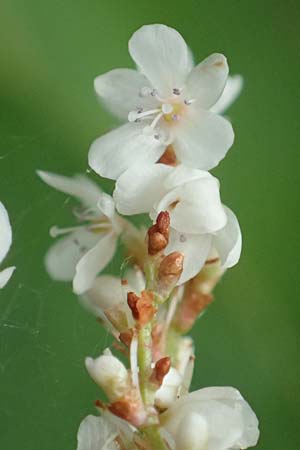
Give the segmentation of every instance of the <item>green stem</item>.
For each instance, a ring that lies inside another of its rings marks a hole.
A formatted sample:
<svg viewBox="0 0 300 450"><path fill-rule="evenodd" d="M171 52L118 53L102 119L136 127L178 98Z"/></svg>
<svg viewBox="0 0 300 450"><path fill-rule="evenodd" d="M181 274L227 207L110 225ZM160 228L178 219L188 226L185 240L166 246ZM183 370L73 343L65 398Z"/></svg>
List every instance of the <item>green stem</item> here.
<svg viewBox="0 0 300 450"><path fill-rule="evenodd" d="M139 370L140 384L141 394L145 405L151 405L153 402L153 395L152 391L149 387L149 378L151 374L152 354L152 326L151 322L139 329L138 336L138 362Z"/></svg>
<svg viewBox="0 0 300 450"><path fill-rule="evenodd" d="M144 430L144 434L146 437L151 446L151 450L169 450L169 448L163 439L157 427L153 426L154 427L149 427Z"/></svg>

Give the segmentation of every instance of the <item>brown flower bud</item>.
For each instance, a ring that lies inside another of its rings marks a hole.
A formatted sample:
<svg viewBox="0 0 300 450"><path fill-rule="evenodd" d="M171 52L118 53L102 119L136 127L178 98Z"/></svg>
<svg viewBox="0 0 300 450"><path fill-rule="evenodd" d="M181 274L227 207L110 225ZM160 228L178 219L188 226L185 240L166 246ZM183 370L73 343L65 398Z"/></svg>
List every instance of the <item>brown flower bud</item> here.
<svg viewBox="0 0 300 450"><path fill-rule="evenodd" d="M169 371L171 366L171 362L170 357L164 357L159 360L156 363L150 378L150 381L159 386L161 386L162 383L165 376L166 376Z"/></svg>
<svg viewBox="0 0 300 450"><path fill-rule="evenodd" d="M178 281L182 273L183 269L184 255L179 252L172 252L163 259L159 267L158 274L158 287L160 294L165 295L173 289Z"/></svg>
<svg viewBox="0 0 300 450"><path fill-rule="evenodd" d="M155 224L149 228L148 233L148 251L149 255L155 255L165 249L168 244L169 238L169 233L170 219L168 211L161 211L157 217Z"/></svg>
<svg viewBox="0 0 300 450"><path fill-rule="evenodd" d="M144 326L145 325L152 320L157 310L153 304L154 300L154 296L153 292L149 291L143 291L140 298L134 293L130 291L127 295L127 300L130 310L131 308L132 314L134 319L139 322L140 326Z"/></svg>

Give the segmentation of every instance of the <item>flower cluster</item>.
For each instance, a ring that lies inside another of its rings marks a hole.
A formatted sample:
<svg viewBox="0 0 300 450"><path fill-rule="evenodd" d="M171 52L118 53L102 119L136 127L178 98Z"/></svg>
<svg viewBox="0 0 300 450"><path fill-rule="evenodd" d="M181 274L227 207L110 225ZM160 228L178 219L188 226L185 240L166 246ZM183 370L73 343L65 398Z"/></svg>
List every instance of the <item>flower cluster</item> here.
<svg viewBox="0 0 300 450"><path fill-rule="evenodd" d="M234 133L230 122L221 115L239 94L243 83L240 76L230 77L226 58L221 54L213 54L194 66L191 52L180 34L175 30L164 25L146 25L135 32L129 42L129 51L138 69L116 69L96 78L95 89L100 101L124 124L94 141L88 155L89 165L98 175L115 180L114 192L111 197L86 176L80 174L72 178L41 171L37 172L43 181L58 190L77 199L80 205L73 210L76 224L66 228L52 227L52 237L63 235L48 252L45 259L46 268L53 279L73 282L73 292L79 295L81 303L93 313L114 338L114 347L128 358L128 367L107 348L100 357L86 359L85 364L90 377L105 391L107 402L97 400L95 404L100 416L87 416L79 427L77 450L124 450L128 449L161 450L218 450L245 449L255 445L259 435L257 418L248 404L237 390L231 387L208 387L189 393L195 359L193 341L187 334L213 299L213 289L226 270L238 262L241 251L241 231L235 214L221 202L219 181L208 172L224 158L234 141ZM120 278L101 273L113 258L119 242L126 253L126 261ZM136 227L125 217L147 213L153 224L147 229Z"/></svg>

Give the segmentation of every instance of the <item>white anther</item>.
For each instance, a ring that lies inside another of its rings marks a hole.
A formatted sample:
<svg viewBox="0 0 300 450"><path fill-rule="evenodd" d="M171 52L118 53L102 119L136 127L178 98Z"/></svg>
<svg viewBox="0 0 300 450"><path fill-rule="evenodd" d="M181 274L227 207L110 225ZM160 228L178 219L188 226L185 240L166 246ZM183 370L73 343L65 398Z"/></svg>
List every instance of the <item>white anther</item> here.
<svg viewBox="0 0 300 450"><path fill-rule="evenodd" d="M165 114L170 114L173 110L173 106L171 104L165 103L162 106L162 112Z"/></svg>

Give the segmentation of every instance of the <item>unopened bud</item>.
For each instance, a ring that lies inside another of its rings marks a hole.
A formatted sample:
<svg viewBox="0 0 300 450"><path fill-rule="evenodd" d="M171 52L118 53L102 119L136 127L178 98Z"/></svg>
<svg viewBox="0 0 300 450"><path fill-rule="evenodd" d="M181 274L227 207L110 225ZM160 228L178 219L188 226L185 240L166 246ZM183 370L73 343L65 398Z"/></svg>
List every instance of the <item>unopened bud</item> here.
<svg viewBox="0 0 300 450"><path fill-rule="evenodd" d="M194 412L189 412L183 419L179 425L176 435L176 448L183 450L203 450L207 449L208 439L208 428L207 423L204 417Z"/></svg>
<svg viewBox="0 0 300 450"><path fill-rule="evenodd" d="M163 297L170 292L176 285L182 273L183 269L184 255L179 252L172 252L163 259L159 267L158 274L158 284L159 292Z"/></svg>
<svg viewBox="0 0 300 450"><path fill-rule="evenodd" d="M131 329L129 329L125 331L120 333L119 336L120 341L127 347L129 348L132 340L133 334L133 330Z"/></svg>
<svg viewBox="0 0 300 450"><path fill-rule="evenodd" d="M140 326L144 326L145 325L152 320L157 310L153 304L154 300L154 294L150 291L143 291L140 297L135 294L136 293L130 292L127 295L127 299L128 305L132 312L134 319L139 322Z"/></svg>
<svg viewBox="0 0 300 450"><path fill-rule="evenodd" d="M169 235L170 217L168 211L161 211L157 217L156 222L148 231L148 253L152 256L156 255L165 249L168 244L169 239Z"/></svg>
<svg viewBox="0 0 300 450"><path fill-rule="evenodd" d="M157 386L161 386L165 377L169 371L171 366L171 362L170 357L164 357L159 360L156 363L154 368L150 379L153 383L159 385Z"/></svg>
<svg viewBox="0 0 300 450"><path fill-rule="evenodd" d="M130 379L126 367L117 358L110 354L104 354L95 359L87 357L85 361L86 369L91 377L103 390L111 401L116 401L125 395L130 387Z"/></svg>

